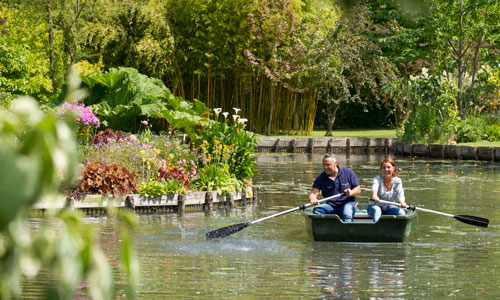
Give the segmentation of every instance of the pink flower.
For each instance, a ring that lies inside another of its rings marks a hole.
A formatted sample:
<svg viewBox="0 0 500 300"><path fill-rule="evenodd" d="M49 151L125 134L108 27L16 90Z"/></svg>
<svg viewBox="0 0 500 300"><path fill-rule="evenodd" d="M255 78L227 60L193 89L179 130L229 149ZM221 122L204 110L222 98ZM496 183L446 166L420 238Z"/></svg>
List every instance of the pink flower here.
<svg viewBox="0 0 500 300"><path fill-rule="evenodd" d="M147 126L148 125L148 121L144 120L141 121L142 124Z"/></svg>
<svg viewBox="0 0 500 300"><path fill-rule="evenodd" d="M72 103L66 102L59 108L58 113L61 115L67 112L72 112L75 116L75 122L84 124L85 125L93 125L100 128L100 123L98 119L92 111L82 103L78 103L76 100Z"/></svg>

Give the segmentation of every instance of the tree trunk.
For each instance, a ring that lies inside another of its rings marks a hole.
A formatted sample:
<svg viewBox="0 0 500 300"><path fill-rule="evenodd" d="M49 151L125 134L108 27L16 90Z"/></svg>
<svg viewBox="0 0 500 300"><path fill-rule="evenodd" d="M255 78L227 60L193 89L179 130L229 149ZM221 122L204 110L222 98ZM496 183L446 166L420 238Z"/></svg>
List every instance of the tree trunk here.
<svg viewBox="0 0 500 300"><path fill-rule="evenodd" d="M338 110L339 106L336 104L332 104L333 108L331 112L328 113L328 127L325 136L332 136L332 132L334 123L336 118L336 114ZM331 105L326 105L329 106Z"/></svg>
<svg viewBox="0 0 500 300"><path fill-rule="evenodd" d="M463 0L460 0L460 13L459 28L460 32L459 41L459 45L457 53L457 59L456 57L458 68L458 85L457 104L460 118L463 120L465 119L465 113L463 107L462 99L463 79L463 59L462 61L463 53L463 37L462 33L463 19Z"/></svg>
<svg viewBox="0 0 500 300"><path fill-rule="evenodd" d="M472 95L475 83L475 76L477 72L478 53L481 46L482 40L484 39L484 35L481 35L476 45L475 51L474 53L473 66L472 77L471 86L468 92L466 108L466 112L467 111L471 102Z"/></svg>
<svg viewBox="0 0 500 300"><path fill-rule="evenodd" d="M271 99L270 112L268 124L267 129L267 135L270 136L271 134L271 126L273 118L274 100L274 83L271 83Z"/></svg>

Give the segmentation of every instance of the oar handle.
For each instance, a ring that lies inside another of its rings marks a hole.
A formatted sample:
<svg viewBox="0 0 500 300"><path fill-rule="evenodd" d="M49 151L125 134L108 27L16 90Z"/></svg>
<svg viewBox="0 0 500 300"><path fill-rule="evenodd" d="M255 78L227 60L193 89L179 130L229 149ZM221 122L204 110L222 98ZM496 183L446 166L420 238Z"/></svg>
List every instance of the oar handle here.
<svg viewBox="0 0 500 300"><path fill-rule="evenodd" d="M312 205L311 203L306 203L308 204L303 204L299 206L282 212L269 216L259 219L255 220L250 222L250 224L254 224L271 218L286 214L300 209L304 209ZM320 203L339 197L343 195L345 193L341 193L328 197L324 198L318 201Z"/></svg>

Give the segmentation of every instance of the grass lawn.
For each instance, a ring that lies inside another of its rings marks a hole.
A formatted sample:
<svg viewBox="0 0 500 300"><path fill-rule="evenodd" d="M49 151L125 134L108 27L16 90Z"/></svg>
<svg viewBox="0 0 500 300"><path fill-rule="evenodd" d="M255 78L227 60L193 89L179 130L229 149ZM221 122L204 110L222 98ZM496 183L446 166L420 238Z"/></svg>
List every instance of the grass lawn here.
<svg viewBox="0 0 500 300"><path fill-rule="evenodd" d="M325 136L326 130L321 130L313 131L312 135L308 136L304 135L276 135L272 136L258 135L260 137L293 138L341 138L339 137L346 138L396 138L396 129L346 129L342 130L332 130L332 136Z"/></svg>
<svg viewBox="0 0 500 300"><path fill-rule="evenodd" d="M473 146L477 147L481 146L488 147L500 147L500 142L493 142L483 141L479 141L477 142L465 143L461 143L457 145L464 146Z"/></svg>

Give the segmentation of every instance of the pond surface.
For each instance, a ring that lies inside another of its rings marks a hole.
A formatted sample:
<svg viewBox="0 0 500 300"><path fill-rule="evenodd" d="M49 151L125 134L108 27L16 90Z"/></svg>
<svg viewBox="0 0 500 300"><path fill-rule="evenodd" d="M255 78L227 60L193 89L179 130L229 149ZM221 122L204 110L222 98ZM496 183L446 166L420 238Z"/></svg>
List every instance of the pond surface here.
<svg viewBox="0 0 500 300"><path fill-rule="evenodd" d="M209 231L232 224L254 220L286 210L308 202L307 197L314 179L321 171L321 154L260 154L258 158L258 173L254 178L254 184L259 188L257 205L206 213L189 213L181 217L174 214L140 215L134 238L141 265L141 281L138 299L369 299L500 299L500 293L500 174L500 164L482 162L396 159L405 190L407 202L417 206L453 214L468 214L490 219L490 227L485 229L465 224L451 218L420 211L409 238L405 243L337 243L313 242L307 236L304 219L298 211L261 222L223 239L207 241L204 235ZM357 201L366 203L370 194L371 180L377 174L382 155L351 155L350 159L338 154L339 165L350 167L356 172L363 191ZM120 244L114 219L101 218L86 218L89 223L101 224L103 246L114 266L117 262ZM115 298L125 298L125 292L119 292Z"/></svg>

